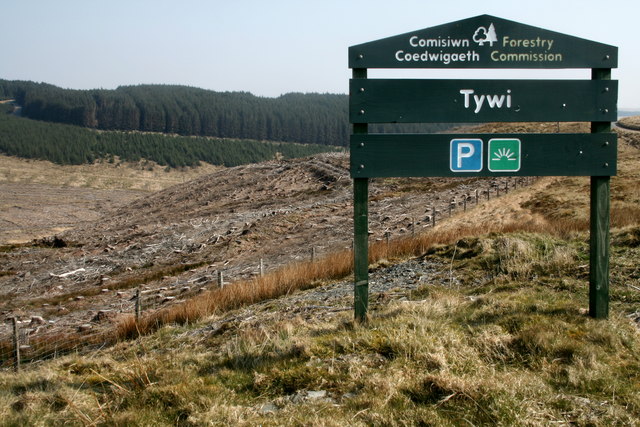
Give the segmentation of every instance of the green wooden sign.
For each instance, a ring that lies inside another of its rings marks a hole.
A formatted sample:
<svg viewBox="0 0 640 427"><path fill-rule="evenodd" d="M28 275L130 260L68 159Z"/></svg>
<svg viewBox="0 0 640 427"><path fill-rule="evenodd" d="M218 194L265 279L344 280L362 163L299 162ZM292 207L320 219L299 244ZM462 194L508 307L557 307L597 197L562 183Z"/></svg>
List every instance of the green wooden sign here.
<svg viewBox="0 0 640 427"><path fill-rule="evenodd" d="M611 129L611 122L617 119L617 82L611 80L611 69L617 67L618 48L611 46L487 15L476 17L349 47L349 65L353 70L353 78L350 82L350 119L354 129L351 138L351 175L354 180L354 310L356 320L365 321L368 308L368 178L379 177L433 176L443 177L467 176L563 176L582 175L591 176L589 314L597 319L608 317L609 289L609 239L610 177L616 174L617 140ZM591 121L591 134L482 134L426 135L368 134L368 123L468 123L519 121L552 122L571 121ZM591 80L463 80L367 79L367 68L524 68L535 69L558 68L591 68Z"/></svg>
<svg viewBox="0 0 640 427"><path fill-rule="evenodd" d="M616 47L579 38L487 15L481 15L476 17L407 33L350 47L349 52L349 68L617 68L618 51Z"/></svg>
<svg viewBox="0 0 640 427"><path fill-rule="evenodd" d="M352 123L442 123L459 122L466 123L501 122L616 121L618 81L567 80L435 80L413 79L351 79L350 84L350 119Z"/></svg>
<svg viewBox="0 0 640 427"><path fill-rule="evenodd" d="M617 138L615 134L598 133L594 134L384 134L351 135L351 176L355 178L394 177L542 176L573 176L616 175ZM480 141L476 145L469 141Z"/></svg>

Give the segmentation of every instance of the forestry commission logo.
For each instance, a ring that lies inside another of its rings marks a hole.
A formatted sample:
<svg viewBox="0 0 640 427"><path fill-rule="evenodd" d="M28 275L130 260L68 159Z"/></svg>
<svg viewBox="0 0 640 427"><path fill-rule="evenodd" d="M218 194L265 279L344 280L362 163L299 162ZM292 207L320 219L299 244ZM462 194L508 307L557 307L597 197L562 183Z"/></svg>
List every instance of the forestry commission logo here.
<svg viewBox="0 0 640 427"><path fill-rule="evenodd" d="M497 37L494 25L492 22L488 28L488 29L482 26L478 27L473 36L473 40L480 45L478 46L484 46L484 43L489 43L492 48L494 42L497 42Z"/></svg>

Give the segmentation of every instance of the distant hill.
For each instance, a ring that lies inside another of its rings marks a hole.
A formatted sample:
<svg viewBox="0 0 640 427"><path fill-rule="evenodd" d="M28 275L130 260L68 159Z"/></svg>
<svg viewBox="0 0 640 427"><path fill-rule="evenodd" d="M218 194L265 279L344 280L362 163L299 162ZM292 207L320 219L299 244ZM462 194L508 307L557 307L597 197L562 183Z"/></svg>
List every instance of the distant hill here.
<svg viewBox="0 0 640 427"><path fill-rule="evenodd" d="M167 133L171 134L278 141L340 146L347 146L349 135L348 96L343 94L291 93L275 98L258 97L246 92L218 92L185 86L169 85L153 85L121 86L114 90L79 90L63 89L46 83L0 80L0 99L13 99L21 108L21 116L33 119L68 124L104 130L117 130ZM429 132L445 129L445 124L404 126L404 131L416 131ZM382 127L372 127L373 132Z"/></svg>
<svg viewBox="0 0 640 427"><path fill-rule="evenodd" d="M618 117L620 118L625 117L636 116L640 116L640 109L632 110L634 109L619 109L618 112Z"/></svg>

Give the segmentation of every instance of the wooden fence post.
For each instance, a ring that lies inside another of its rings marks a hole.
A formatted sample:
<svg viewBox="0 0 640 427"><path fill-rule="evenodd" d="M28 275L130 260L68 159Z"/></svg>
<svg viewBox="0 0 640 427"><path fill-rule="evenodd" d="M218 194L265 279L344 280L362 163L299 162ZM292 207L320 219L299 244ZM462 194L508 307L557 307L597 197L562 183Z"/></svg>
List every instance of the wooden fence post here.
<svg viewBox="0 0 640 427"><path fill-rule="evenodd" d="M17 317L12 318L13 333L14 355L14 368L15 372L19 372L20 368L20 346L19 333L17 321Z"/></svg>
<svg viewBox="0 0 640 427"><path fill-rule="evenodd" d="M223 274L222 270L218 270L218 287L222 289L224 286Z"/></svg>
<svg viewBox="0 0 640 427"><path fill-rule="evenodd" d="M264 263L263 258L260 258L259 267L259 272L261 277L264 276Z"/></svg>
<svg viewBox="0 0 640 427"><path fill-rule="evenodd" d="M135 321L138 322L140 318L141 312L141 297L140 288L136 288L135 301Z"/></svg>

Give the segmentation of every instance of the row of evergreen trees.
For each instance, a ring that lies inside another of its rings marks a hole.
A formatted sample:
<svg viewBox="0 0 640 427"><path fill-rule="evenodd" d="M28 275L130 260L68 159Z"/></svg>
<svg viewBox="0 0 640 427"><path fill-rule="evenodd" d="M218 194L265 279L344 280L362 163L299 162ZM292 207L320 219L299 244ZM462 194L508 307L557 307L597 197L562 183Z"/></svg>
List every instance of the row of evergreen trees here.
<svg viewBox="0 0 640 427"><path fill-rule="evenodd" d="M316 94L289 94L276 98L264 98L241 92L216 92L183 86L155 85L126 86L111 90L69 90L50 85L30 82L0 80L0 99L13 98L22 108L23 116L39 120L64 123L106 130L131 130L192 135L323 144L328 145L345 145L348 137L347 99L344 95Z"/></svg>
<svg viewBox="0 0 640 427"><path fill-rule="evenodd" d="M108 159L117 156L126 161L151 160L170 167L197 166L200 161L218 165L232 166L269 160L279 155L285 158L302 157L322 152L335 150L337 148L311 144L304 145L291 143L282 143L198 137L176 136L151 133L112 131L98 131L76 126L38 121L17 117L13 114L14 107L10 104L0 104L0 153L19 157L48 160L60 164L76 164L91 163L100 158Z"/></svg>
<svg viewBox="0 0 640 427"><path fill-rule="evenodd" d="M22 115L33 119L70 124L105 130L133 130L176 134L320 144L327 145L347 146L350 131L348 115L348 95L291 93L275 98L258 97L246 92L217 92L184 86L166 85L121 86L114 90L77 90L63 89L49 84L24 81L9 81L0 79L0 99L14 99L22 107ZM440 125L404 125L402 132L433 132L447 127ZM382 126L372 126L371 132L383 131ZM385 129L398 131L397 127Z"/></svg>

